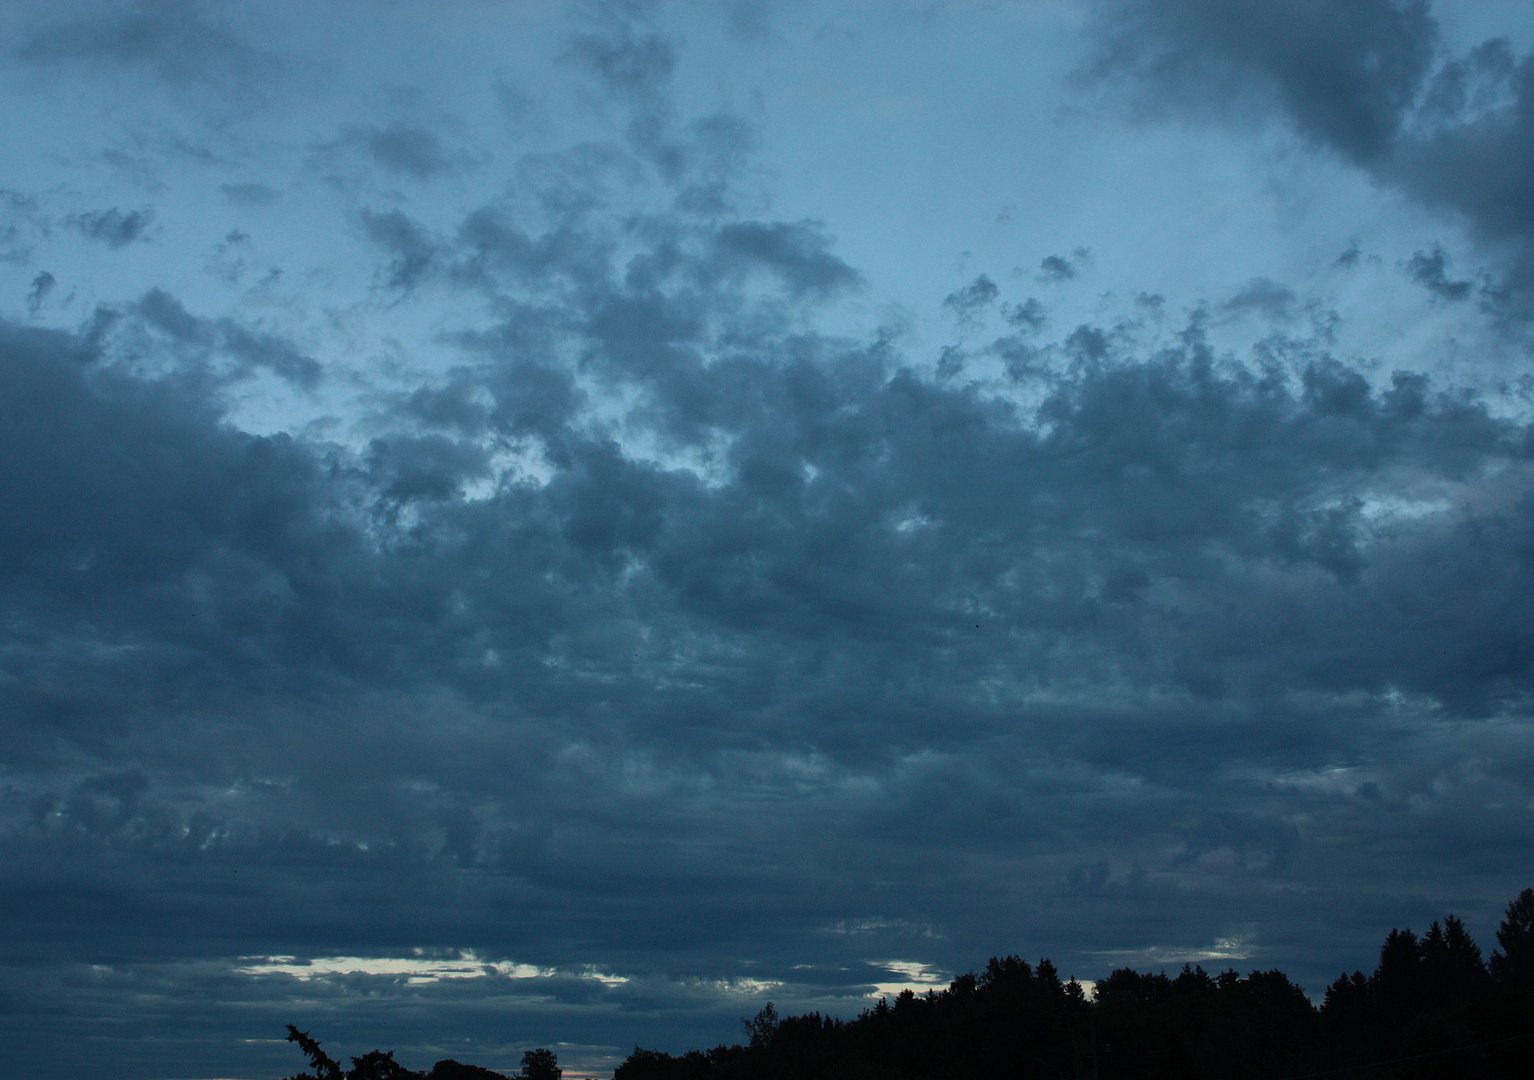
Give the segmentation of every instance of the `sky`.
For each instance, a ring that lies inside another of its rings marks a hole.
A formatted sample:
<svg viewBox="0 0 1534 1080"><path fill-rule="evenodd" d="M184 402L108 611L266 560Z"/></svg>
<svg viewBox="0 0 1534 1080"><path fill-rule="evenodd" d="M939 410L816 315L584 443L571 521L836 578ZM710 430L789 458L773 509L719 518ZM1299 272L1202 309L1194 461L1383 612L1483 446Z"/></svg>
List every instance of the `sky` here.
<svg viewBox="0 0 1534 1080"><path fill-rule="evenodd" d="M9 1077L109 1074L131 1080L270 1080L302 1066L284 1025L307 1029L337 1056L390 1047L415 1069L447 1056L510 1072L528 1047L553 1047L570 1076L606 1076L637 1045L674 1052L731 1041L762 1004L851 1018L883 994L928 989L1013 952L1087 981L1119 968L1282 969L1318 998L1339 971L1371 967L1385 932L1458 913L1488 952L1504 905L1534 878L1534 12L1515 2L1183 0L372 3L28 1L0 8L0 606L0 1061Z"/></svg>

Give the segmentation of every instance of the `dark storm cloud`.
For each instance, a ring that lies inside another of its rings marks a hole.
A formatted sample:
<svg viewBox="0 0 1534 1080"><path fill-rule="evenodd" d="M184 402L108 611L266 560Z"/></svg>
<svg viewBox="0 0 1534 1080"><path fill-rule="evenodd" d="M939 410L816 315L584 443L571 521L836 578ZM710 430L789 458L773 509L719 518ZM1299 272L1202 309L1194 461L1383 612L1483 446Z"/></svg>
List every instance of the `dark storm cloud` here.
<svg viewBox="0 0 1534 1080"><path fill-rule="evenodd" d="M1298 304L1298 297L1290 288L1268 278L1254 278L1227 300L1220 305L1222 311L1231 314L1254 312L1275 319L1284 319L1293 315Z"/></svg>
<svg viewBox="0 0 1534 1080"><path fill-rule="evenodd" d="M1158 85L1181 107L1215 111L1251 99L1250 94L1270 94L1304 130L1361 163L1383 159L1401 128L1402 113L1412 104L1432 64L1437 32L1425 1L1366 0L1342 5L1313 0L1275 6L1254 0L1175 0L1169 3L1120 3L1113 6L1111 42L1099 62L1101 72L1119 74L1129 71Z"/></svg>
<svg viewBox="0 0 1534 1080"><path fill-rule="evenodd" d="M962 319L972 319L996 300L1000 293L999 289L989 277L982 274L964 288L957 290L945 297L943 304Z"/></svg>
<svg viewBox="0 0 1534 1080"><path fill-rule="evenodd" d="M574 34L564 59L590 76L599 95L594 99L598 107L625 117L627 142L670 188L676 209L712 218L735 209L737 200L732 185L744 154L756 140L755 126L736 112L717 112L681 122L671 99L670 82L677 63L677 43L654 29L651 4L613 0L595 5L591 23L601 31Z"/></svg>
<svg viewBox="0 0 1534 1080"><path fill-rule="evenodd" d="M1519 64L1505 38L1493 38L1474 47L1463 58L1445 62L1427 84L1421 106L1423 115L1437 121L1454 121L1469 113L1478 113L1506 104L1507 87Z"/></svg>
<svg viewBox="0 0 1534 1080"><path fill-rule="evenodd" d="M400 211L375 211L364 207L361 213L361 222L366 237L393 256L382 275L385 282L391 288L407 291L421 282L432 267L435 257L436 245L421 226Z"/></svg>
<svg viewBox="0 0 1534 1080"><path fill-rule="evenodd" d="M114 249L119 249L145 237L146 231L153 222L154 215L152 210L146 208L124 212L116 207L103 210L76 214L68 218L68 224L90 239L105 244Z"/></svg>
<svg viewBox="0 0 1534 1080"><path fill-rule="evenodd" d="M1517 57L1504 39L1491 39L1458 57L1448 55L1425 0L1368 0L1355 4L1306 3L1282 5L1179 0L1172 3L1119 3L1106 18L1105 46L1095 70L1100 77L1132 77L1161 104L1202 114L1236 109L1269 109L1287 116L1303 134L1429 207L1449 211L1466 221L1491 250L1512 256L1511 283L1521 291L1534 282L1534 197L1523 180L1534 157L1534 57Z"/></svg>
<svg viewBox="0 0 1534 1080"><path fill-rule="evenodd" d="M1416 251L1405 266L1406 273L1412 279L1436 295L1446 300L1462 300L1470 295L1474 286L1471 281L1450 279L1447 271L1448 257L1441 247L1434 247L1431 252Z"/></svg>
<svg viewBox="0 0 1534 1080"><path fill-rule="evenodd" d="M0 484L0 732L10 750L0 770L1 1001L30 1002L26 1046L56 1046L105 1013L131 1033L103 1038L121 1074L158 1075L163 1045L268 1038L296 1020L353 1049L398 1044L424 1065L448 1015L482 1046L518 1039L690 1045L728 1038L764 998L850 1015L903 958L957 972L998 951L1044 952L1086 978L1122 959L1211 954L1219 938L1239 939L1239 964L1280 965L1313 987L1392 920L1456 894L1479 926L1517 886L1534 774L1525 718L1534 684L1534 436L1504 401L1330 355L1326 334L1290 322L1237 356L1213 344L1210 325L1288 319L1303 303L1284 282L1241 277L1179 325L1157 296L1120 321L1053 320L1038 300L1007 303L984 275L948 295L956 313L1000 312L1007 337L951 348L939 373L895 328L837 337L812 330L814 316L860 284L821 224L732 209L749 124L677 121L664 91L676 53L624 4L617 25L574 48L627 126L611 139L520 159L510 195L431 219L384 205L354 219L379 259L380 308L443 325L415 383L375 390L345 435L248 434L229 411L234 381L268 373L325 392L319 363L267 324L199 315L167 288L97 313L77 334L0 324L0 460L21 463ZM418 981L327 957L461 960L464 948L522 974ZM441 289L463 307L410 306ZM278 1043L270 1073L295 1067ZM1074 275L1088 253L1053 258Z"/></svg>
<svg viewBox="0 0 1534 1080"><path fill-rule="evenodd" d="M609 3L601 6L604 16L611 20L606 31L599 34L578 34L570 45L570 58L593 71L608 89L623 98L652 99L662 91L676 65L676 55L672 43L660 35L643 29L642 18L635 18L644 5Z"/></svg>
<svg viewBox="0 0 1534 1080"><path fill-rule="evenodd" d="M795 295L829 295L859 282L860 275L830 251L828 238L819 223L804 221L792 223L744 221L727 225L718 232L716 239L717 264L723 271L752 265L770 271Z"/></svg>
<svg viewBox="0 0 1534 1080"><path fill-rule="evenodd" d="M272 70L280 64L274 56L250 45L200 5L174 0L157 0L135 4L111 5L84 18L58 22L33 32L14 47L22 60L42 64L72 64L97 68L113 66L125 69L145 68L173 85L203 84L227 88L248 85L249 78Z"/></svg>
<svg viewBox="0 0 1534 1080"><path fill-rule="evenodd" d="M1060 282L1072 279L1076 276L1076 269L1069 260L1058 255L1050 255L1041 260L1037 279L1044 282Z"/></svg>
<svg viewBox="0 0 1534 1080"><path fill-rule="evenodd" d="M1519 180L1534 159L1534 58L1524 56L1514 65L1481 65L1485 80L1493 85L1492 103L1468 102L1458 114L1422 124L1423 130L1401 140L1385 177L1426 204L1457 213L1467 220L1482 238L1495 246L1510 242L1526 262L1520 269L1528 275L1534 236L1534 194ZM1506 43L1496 43L1492 55L1505 59Z"/></svg>
<svg viewBox="0 0 1534 1080"><path fill-rule="evenodd" d="M442 501L458 495L464 481L484 476L488 471L488 454L484 447L475 442L455 441L438 436L418 436L408 438L376 439L370 444L366 457L370 482L378 488L382 499L401 504L422 500Z"/></svg>
<svg viewBox="0 0 1534 1080"><path fill-rule="evenodd" d="M364 148L375 163L389 170L419 180L428 180L450 168L449 156L435 133L424 128L411 126L396 122L385 127L365 126L348 129L346 138Z"/></svg>
<svg viewBox="0 0 1534 1080"><path fill-rule="evenodd" d="M562 444L567 426L577 421L588 404L572 370L550 362L542 350L553 340L546 328L520 328L497 333L461 335L449 340L472 354L485 358L481 364L456 368L438 385L416 388L402 404L402 412L430 430L513 439L535 437L551 448ZM539 318L538 312L529 312L528 321Z"/></svg>
<svg viewBox="0 0 1534 1080"><path fill-rule="evenodd" d="M46 271L40 271L33 279L27 294L27 307L30 314L36 315L56 286L57 282L53 274Z"/></svg>
<svg viewBox="0 0 1534 1080"><path fill-rule="evenodd" d="M1409 378L1381 395L1341 367L1307 366L1290 383L1201 369L1195 353L1088 374L1057 387L1040 410L1048 429L1034 430L1004 404L889 372L865 353L681 368L650 388L697 403L641 413L668 442L684 446L709 429L730 431L729 481L716 489L565 427L554 476L540 489L506 489L486 502L463 502L460 485L485 472L484 451L446 438L378 440L356 479L380 506L412 503L423 548L382 558L369 572L407 601L397 631L403 644L415 617L458 607L409 667L489 649L526 677L518 649L550 650L574 681L536 678L521 691L581 715L595 705L577 672L620 680L641 745L667 746L683 718L730 714L761 693L767 659L796 685L797 709L764 717L772 744L812 737L829 763L866 756L865 726L877 715L883 754L896 757L928 743L920 704L973 679L1071 687L1101 678L1101 665L1197 699L1247 701L1276 693L1380 693L1399 686L1475 716L1527 684L1507 609L1527 586L1518 562L1456 555L1460 529L1497 537L1490 550L1516 551L1530 525L1517 504L1378 531L1358 501L1375 477L1396 473L1426 485L1472 483L1485 461L1522 461L1522 434ZM516 522L517 562L563 567L541 587L556 636L525 638L490 613L512 597L483 586L450 602L448 580L474 579L508 556L491 522ZM735 656L706 688L648 687L611 667L651 596L671 599L650 614L648 652ZM282 655L328 637L335 662L389 648L387 638L349 639L368 619L343 603L313 626L273 624ZM1444 632L1426 640L1406 630L1353 637L1386 610L1434 609ZM152 298L143 314L176 340L200 342L209 331L166 298ZM1310 629L1297 649L1262 632L1277 604ZM960 709L949 718L952 734L1001 730L986 709ZM840 627L830 669L819 668L824 625ZM1110 643L1153 642L1157 652L1136 663ZM464 690L498 675L464 668ZM1227 611L1217 599L1237 591L1247 607ZM1224 756L1235 748L1215 740L1205 752ZM1303 481L1310 473L1328 478L1322 492Z"/></svg>
<svg viewBox="0 0 1534 1080"><path fill-rule="evenodd" d="M677 58L673 43L649 27L648 5L613 1L597 5L595 24L603 29L597 33L580 33L573 36L565 58L592 76L605 105L628 117L627 137L663 175L673 179L681 175L685 153L674 141L675 112L667 91Z"/></svg>
<svg viewBox="0 0 1534 1080"><path fill-rule="evenodd" d="M1147 941L1143 911L1173 900L1216 937L1231 910L1272 929L1306 918L1253 884L1322 877L1365 907L1394 872L1336 849L1457 828L1496 829L1487 799L1527 802L1527 775L1505 767L1498 719L1528 702L1534 646L1530 435L1474 400L1406 374L1381 387L1303 341L1271 343L1263 369L1215 359L1196 317L1170 349L1088 325L1042 345L1076 358L1070 369L1035 368L1035 402L918 374L889 340L834 341L756 315L750 278L716 274L717 234L678 219L641 229L647 251L482 228L428 241L440 266L486 265L475 286L500 296L496 325L452 340L466 363L380 407L364 449L242 434L224 422L215 382L191 377L211 356L276 366L285 349L153 292L89 336L5 329L4 456L30 465L0 492L0 594L9 624L3 716L15 763L2 803L11 871L0 906L51 911L47 947L56 962L142 953L189 965L197 955L404 955L428 945L556 968L574 958L633 978L633 987L541 980L543 994L689 1022L672 970L728 980L744 956L802 1000L853 1008L870 986L869 957L898 947L957 969L1005 941L1028 941L1098 975L1091 951ZM1444 724L1485 724L1486 742L1442 755ZM1476 883L1503 873L1448 848L1443 857ZM226 970L180 976L256 992ZM1396 805L1410 827L1367 808Z"/></svg>
<svg viewBox="0 0 1534 1080"><path fill-rule="evenodd" d="M1041 330L1048 318L1047 310L1036 298L1031 298L1019 304L1005 306L1004 316L1009 324L1021 330L1034 331Z"/></svg>
<svg viewBox="0 0 1534 1080"><path fill-rule="evenodd" d="M142 329L158 333L160 339L154 343L167 354L179 354L182 363L190 362L207 371L219 370L225 362L233 362L221 375L225 378L244 378L263 368L300 386L313 387L322 375L319 363L279 336L253 330L230 318L206 319L195 316L163 290L155 289L146 294L134 305L133 312L140 317Z"/></svg>
<svg viewBox="0 0 1534 1080"><path fill-rule="evenodd" d="M11 741L22 757L47 759L70 743L94 744L157 693L154 684L198 634L195 594L181 591L198 566L255 569L264 559L248 557L266 545L281 546L304 470L283 477L289 445L285 440L252 440L215 427L207 405L166 383L152 384L90 364L90 348L58 334L6 332L7 457L28 462L28 484L7 487L7 518L4 597L8 613L26 617L35 634L8 647L8 661L36 665L26 682L8 684ZM142 653L143 668L126 656L86 671L74 668L93 635L78 636L87 622ZM214 569L222 602L244 593L255 615L265 601L259 572L247 588ZM221 680L234 670L218 663L203 674ZM155 612L144 622L134 612Z"/></svg>

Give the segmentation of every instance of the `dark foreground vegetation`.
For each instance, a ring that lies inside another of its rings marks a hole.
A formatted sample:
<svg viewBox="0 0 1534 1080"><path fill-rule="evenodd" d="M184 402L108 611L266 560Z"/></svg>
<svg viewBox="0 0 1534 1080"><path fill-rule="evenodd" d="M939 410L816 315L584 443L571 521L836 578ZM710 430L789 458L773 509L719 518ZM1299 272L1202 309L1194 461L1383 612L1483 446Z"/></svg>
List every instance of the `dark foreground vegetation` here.
<svg viewBox="0 0 1534 1080"><path fill-rule="evenodd" d="M1372 974L1342 974L1328 989L1319 1009L1279 970L1212 974L1189 965L1173 976L1119 969L1097 983L1090 999L1075 981L1063 982L1048 959L1032 965L1015 956L991 959L981 973L958 976L946 990L919 997L907 991L845 1022L815 1014L780 1017L770 1003L744 1024L746 1043L677 1055L638 1048L615 1070L614 1080L972 1080L980 1078L1317 1078L1384 1080L1455 1077L1506 1078L1534 1076L1534 889L1527 889L1508 905L1489 964L1458 918L1449 916L1420 937L1409 930L1391 930ZM441 1061L427 1074L411 1072L376 1050L344 1072L305 1034L289 1028L315 1069L291 1080L497 1080L499 1073ZM554 1054L542 1049L526 1053L520 1075L528 1080L559 1080Z"/></svg>
<svg viewBox="0 0 1534 1080"><path fill-rule="evenodd" d="M394 1060L394 1051L372 1051L361 1057L352 1057L352 1069L343 1069L339 1062L329 1056L309 1033L288 1024L288 1040L296 1043L309 1060L312 1072L295 1074L290 1080L417 1080L561 1080L562 1072L552 1051L542 1048L526 1051L523 1055L521 1069L510 1078L498 1072L449 1059L438 1061L427 1074L411 1070Z"/></svg>

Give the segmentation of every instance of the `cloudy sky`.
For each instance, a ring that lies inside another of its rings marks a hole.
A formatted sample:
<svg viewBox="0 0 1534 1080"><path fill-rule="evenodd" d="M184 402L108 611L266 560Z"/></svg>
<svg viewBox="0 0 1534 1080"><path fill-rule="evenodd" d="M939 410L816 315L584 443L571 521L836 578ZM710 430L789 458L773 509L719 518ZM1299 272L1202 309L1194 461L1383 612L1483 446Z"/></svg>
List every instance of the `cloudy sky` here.
<svg viewBox="0 0 1534 1080"><path fill-rule="evenodd" d="M569 1072L604 1075L637 1044L675 1051L732 1040L762 1003L851 1017L882 992L934 985L1014 951L1087 980L1120 966L1280 967L1312 991L1372 957L1386 930L1459 912L1488 949L1502 906L1534 878L1534 14L1516 2L731 2L143 3L40 0L0 8L0 110L8 120L0 208L0 1050L7 1074L267 1079L299 1068L283 1025L307 1027L338 1055L391 1046L415 1068L448 1056L510 1070L527 1046L553 1046Z"/></svg>

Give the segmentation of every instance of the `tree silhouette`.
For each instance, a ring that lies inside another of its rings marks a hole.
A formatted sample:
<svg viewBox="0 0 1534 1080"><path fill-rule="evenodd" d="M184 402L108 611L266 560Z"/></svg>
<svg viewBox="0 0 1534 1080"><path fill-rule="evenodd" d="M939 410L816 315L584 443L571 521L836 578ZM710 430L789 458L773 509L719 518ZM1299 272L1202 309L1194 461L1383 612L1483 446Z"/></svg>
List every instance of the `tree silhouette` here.
<svg viewBox="0 0 1534 1080"><path fill-rule="evenodd" d="M313 1076L323 1080L343 1080L343 1073L339 1063L324 1053L319 1043L306 1032L298 1029L290 1023L287 1027L287 1041L296 1042L301 1050L309 1060L314 1071ZM296 1074L291 1080L305 1080L304 1074Z"/></svg>
<svg viewBox="0 0 1534 1080"><path fill-rule="evenodd" d="M1510 902L1497 932L1499 949L1494 951L1491 960L1491 973L1498 982L1509 988L1529 990L1534 989L1534 888L1526 888L1516 899Z"/></svg>
<svg viewBox="0 0 1534 1080"><path fill-rule="evenodd" d="M451 1059L445 1059L437 1062L425 1080L509 1080L504 1075L482 1067L463 1064Z"/></svg>
<svg viewBox="0 0 1534 1080"><path fill-rule="evenodd" d="M1379 962L1373 975L1374 997L1382 1021L1387 1027L1405 1028L1423 1004L1422 951L1416 935L1409 929L1391 929L1381 948Z"/></svg>
<svg viewBox="0 0 1534 1080"><path fill-rule="evenodd" d="M753 1017L743 1018L741 1022L750 1047L754 1049L762 1049L771 1044L778 1028L779 1018L773 1003L769 1001Z"/></svg>
<svg viewBox="0 0 1534 1080"><path fill-rule="evenodd" d="M1436 920L1421 941L1422 963L1422 978L1430 1007L1438 1008L1463 1006L1481 998L1489 989L1490 978L1479 948L1456 915L1448 915L1441 926Z"/></svg>
<svg viewBox="0 0 1534 1080"><path fill-rule="evenodd" d="M1090 1001L1074 978L1066 983L1047 958L1033 966L1015 955L992 958L979 973L959 974L945 990L883 998L850 1022L811 1013L781 1016L771 1002L741 1023L746 1045L724 1045L679 1056L638 1047L614 1072L614 1080L965 1080L986 1075L1028 1078L1086 1077L1273 1080L1312 1075L1399 1078L1470 1076L1498 1079L1527 1077L1534 1044L1534 889L1526 889L1508 905L1489 967L1460 919L1450 913L1420 937L1407 928L1390 930L1373 973L1342 974L1328 987L1320 1010L1278 970L1210 973L1190 963L1174 976L1120 968L1097 982ZM290 1025L288 1037L305 1054L312 1069L289 1080L509 1080L486 1069L440 1060L429 1074L414 1073L395 1060L393 1052L371 1051L344 1070L306 1033ZM551 1049L527 1050L514 1080L561 1080L562 1072Z"/></svg>
<svg viewBox="0 0 1534 1080"><path fill-rule="evenodd" d="M287 1080L510 1080L502 1074L481 1067L461 1064L449 1059L438 1061L430 1072L425 1074L409 1069L395 1060L394 1052L374 1050L359 1057L352 1057L352 1068L344 1071L338 1062L325 1053L318 1042L307 1033L289 1024L287 1040L296 1043L309 1060L313 1072L296 1074ZM539 1050L524 1055L524 1074L532 1080L559 1080L561 1073L551 1051ZM530 1056L547 1055L546 1059L540 1057L534 1058L534 1072L526 1072Z"/></svg>
<svg viewBox="0 0 1534 1080"><path fill-rule="evenodd" d="M374 1050L360 1057L352 1057L353 1067L347 1074L347 1080L420 1080L420 1074L404 1067L395 1060L393 1051L386 1052Z"/></svg>
<svg viewBox="0 0 1534 1080"><path fill-rule="evenodd" d="M524 1080L560 1080L563 1071L558 1065L556 1053L546 1048L538 1048L524 1051L519 1076Z"/></svg>
<svg viewBox="0 0 1534 1080"><path fill-rule="evenodd" d="M1046 959L1033 966L1015 955L994 957L977 973L960 974L946 990L882 998L851 1022L818 1015L781 1016L770 1005L741 1023L748 1045L721 1046L680 1056L638 1048L615 1072L615 1080L964 1080L985 1075L1030 1078L1084 1077L1275 1080L1314 1075L1395 1078L1458 1076L1523 1079L1534 1042L1534 987L1517 981L1534 960L1534 889L1511 904L1498 937L1497 980L1490 978L1480 950L1458 917L1449 914L1420 937L1407 928L1388 932L1373 973L1342 974L1328 989L1319 1011L1288 976L1278 970L1210 973L1191 963L1174 975L1122 968L1097 981L1090 1001L1074 979L1062 984L1058 970Z"/></svg>

